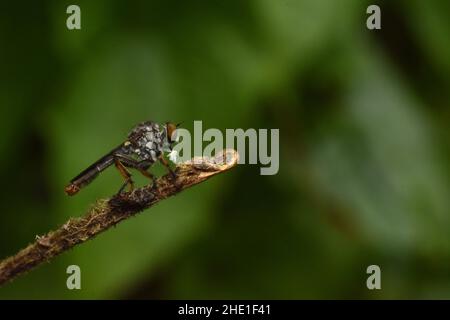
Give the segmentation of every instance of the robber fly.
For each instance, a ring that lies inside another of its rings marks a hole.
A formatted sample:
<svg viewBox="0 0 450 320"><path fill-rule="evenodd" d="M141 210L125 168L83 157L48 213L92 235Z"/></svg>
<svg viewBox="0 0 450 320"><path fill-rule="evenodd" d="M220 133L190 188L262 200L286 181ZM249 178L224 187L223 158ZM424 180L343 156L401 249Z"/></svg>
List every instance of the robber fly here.
<svg viewBox="0 0 450 320"><path fill-rule="evenodd" d="M136 125L128 135L127 140L91 165L70 181L70 184L65 187L65 192L69 195L74 195L82 188L90 183L103 171L110 166L114 164L125 181L119 191L120 194L128 184L131 191L134 187L130 172L126 168L133 168L137 170L142 174L152 180L153 185L155 185L155 176L147 170L156 162L160 161L175 178L175 174L171 169L167 161L163 156L163 152L173 152L172 147L175 142L174 135L175 130L181 124L175 124L168 122L161 126L157 123L151 121L147 121Z"/></svg>

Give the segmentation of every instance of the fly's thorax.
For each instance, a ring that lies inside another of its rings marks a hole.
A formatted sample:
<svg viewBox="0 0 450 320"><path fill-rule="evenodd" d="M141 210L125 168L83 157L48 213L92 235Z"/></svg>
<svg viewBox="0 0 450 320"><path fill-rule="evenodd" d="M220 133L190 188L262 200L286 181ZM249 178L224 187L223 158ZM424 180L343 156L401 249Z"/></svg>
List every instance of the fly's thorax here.
<svg viewBox="0 0 450 320"><path fill-rule="evenodd" d="M171 146L168 140L168 134L166 125L161 126L155 122L147 121L139 124L132 130L128 136L129 147L129 151L137 160L145 160L156 161L161 154L166 151L171 151Z"/></svg>
<svg viewBox="0 0 450 320"><path fill-rule="evenodd" d="M141 160L149 160L156 161L161 154L162 150L162 144L163 146L161 135L159 131L157 126L151 126L136 139L134 140L133 147L133 152L136 157Z"/></svg>

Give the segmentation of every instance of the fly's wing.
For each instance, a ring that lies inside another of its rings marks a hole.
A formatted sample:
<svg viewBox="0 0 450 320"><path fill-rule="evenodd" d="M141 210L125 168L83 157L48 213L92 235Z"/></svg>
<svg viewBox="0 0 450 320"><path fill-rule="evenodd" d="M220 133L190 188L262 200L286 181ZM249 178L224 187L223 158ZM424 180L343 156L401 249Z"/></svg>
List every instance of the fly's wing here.
<svg viewBox="0 0 450 320"><path fill-rule="evenodd" d="M71 183L75 183L84 181L86 185L87 184L93 180L97 175L111 165L114 161L113 153L109 153L109 154L103 157L91 165L70 181Z"/></svg>
<svg viewBox="0 0 450 320"><path fill-rule="evenodd" d="M70 185L66 187L66 192L69 194L74 194L77 192L83 187L87 185L91 182L104 170L114 163L114 155L122 150L123 146L124 145L120 145L120 146L114 149L91 165L70 181Z"/></svg>

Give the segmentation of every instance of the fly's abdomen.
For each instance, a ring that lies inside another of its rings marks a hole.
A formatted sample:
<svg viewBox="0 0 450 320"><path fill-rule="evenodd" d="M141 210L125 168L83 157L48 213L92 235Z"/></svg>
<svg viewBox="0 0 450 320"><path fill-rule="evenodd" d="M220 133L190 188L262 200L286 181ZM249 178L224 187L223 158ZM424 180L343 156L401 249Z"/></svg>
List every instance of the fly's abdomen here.
<svg viewBox="0 0 450 320"><path fill-rule="evenodd" d="M71 180L70 184L65 187L65 192L69 195L75 195L82 188L90 183L104 170L111 165L114 161L113 155L109 154L96 162L82 172L77 176Z"/></svg>

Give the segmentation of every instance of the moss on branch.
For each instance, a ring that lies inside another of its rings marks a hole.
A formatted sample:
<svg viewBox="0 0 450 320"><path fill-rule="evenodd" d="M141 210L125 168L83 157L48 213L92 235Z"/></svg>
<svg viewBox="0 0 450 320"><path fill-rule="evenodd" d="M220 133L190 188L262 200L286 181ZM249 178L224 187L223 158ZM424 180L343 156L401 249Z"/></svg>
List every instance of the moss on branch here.
<svg viewBox="0 0 450 320"><path fill-rule="evenodd" d="M202 182L217 174L227 171L236 165L238 160L238 153L234 150L224 150L212 158L194 158L189 161L178 164L175 170L176 174L175 179L169 174L158 179L156 187L146 186L129 192L118 194L108 199L99 199L83 217L70 219L58 229L36 238L35 242L29 245L14 255L0 262L0 286L29 271L35 267L51 259L69 249L93 238L100 233L121 222L156 204L160 201L172 196L192 186Z"/></svg>

